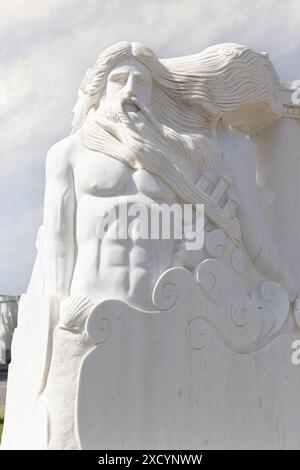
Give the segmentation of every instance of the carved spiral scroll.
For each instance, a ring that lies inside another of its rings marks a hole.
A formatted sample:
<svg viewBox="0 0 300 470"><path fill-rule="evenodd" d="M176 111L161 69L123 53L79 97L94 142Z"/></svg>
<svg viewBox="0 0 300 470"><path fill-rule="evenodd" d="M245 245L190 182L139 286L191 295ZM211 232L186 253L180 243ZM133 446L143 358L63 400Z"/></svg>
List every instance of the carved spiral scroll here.
<svg viewBox="0 0 300 470"><path fill-rule="evenodd" d="M110 319L105 317L107 314L105 307L106 307L106 302L103 302L96 306L89 316L87 320L86 327L86 331L90 339L97 344L102 343L108 341L112 334L112 323Z"/></svg>
<svg viewBox="0 0 300 470"><path fill-rule="evenodd" d="M283 287L276 283L271 281L265 281L260 287L260 293L262 300L264 306L270 311L272 315L275 320L275 323L272 330L272 334L280 329L284 323L289 313L290 306L290 302L289 297L287 293Z"/></svg>
<svg viewBox="0 0 300 470"><path fill-rule="evenodd" d="M204 291L210 291L215 287L217 282L216 273L218 272L216 268L219 266L213 261L215 260L207 259L200 263L200 264L195 271L196 279L199 284Z"/></svg>
<svg viewBox="0 0 300 470"><path fill-rule="evenodd" d="M233 304L231 312L231 317L234 324L238 327L244 327L248 325L250 321L251 317L258 313L256 307L252 301L246 297L238 299L234 304Z"/></svg>
<svg viewBox="0 0 300 470"><path fill-rule="evenodd" d="M154 295L155 305L161 309L162 310L166 310L174 306L178 298L179 293L178 288L174 283L169 282L165 284L160 284L156 290Z"/></svg>
<svg viewBox="0 0 300 470"><path fill-rule="evenodd" d="M280 285L276 284L277 283L267 281L262 284L260 288L260 292L263 299L270 303L274 304L278 298L281 293L282 289Z"/></svg>
<svg viewBox="0 0 300 470"><path fill-rule="evenodd" d="M203 321L204 320L199 317L191 320L188 324L186 330L186 334L188 341L193 348L197 350L201 350L205 348L207 344L207 337L205 333L203 331Z"/></svg>
<svg viewBox="0 0 300 470"><path fill-rule="evenodd" d="M207 233L206 236L205 244L205 248L208 254L216 258L219 258L224 254L226 242L227 238L224 231L222 229L218 229Z"/></svg>
<svg viewBox="0 0 300 470"><path fill-rule="evenodd" d="M172 308L176 304L179 297L184 291L190 287L191 283L191 275L189 271L184 268L170 268L163 273L158 280L153 290L152 298L154 306L160 310L167 310Z"/></svg>

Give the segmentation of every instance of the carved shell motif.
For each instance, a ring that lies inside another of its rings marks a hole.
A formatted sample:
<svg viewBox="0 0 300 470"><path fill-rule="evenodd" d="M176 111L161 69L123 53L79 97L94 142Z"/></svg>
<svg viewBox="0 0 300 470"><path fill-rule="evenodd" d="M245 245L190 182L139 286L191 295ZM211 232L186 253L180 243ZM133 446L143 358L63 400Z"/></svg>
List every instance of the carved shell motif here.
<svg viewBox="0 0 300 470"><path fill-rule="evenodd" d="M60 310L60 319L61 327L68 329L72 329L78 326L81 321L91 312L94 305L91 299L85 296L80 295L78 296L72 296L63 301Z"/></svg>

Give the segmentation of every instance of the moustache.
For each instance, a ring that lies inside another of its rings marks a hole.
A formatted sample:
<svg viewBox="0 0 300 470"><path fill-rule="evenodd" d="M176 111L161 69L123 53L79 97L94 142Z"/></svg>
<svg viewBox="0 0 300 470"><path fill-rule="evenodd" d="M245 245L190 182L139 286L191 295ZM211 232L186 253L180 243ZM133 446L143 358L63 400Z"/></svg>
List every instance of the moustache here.
<svg viewBox="0 0 300 470"><path fill-rule="evenodd" d="M136 111L138 111L140 110L139 101L136 96L132 95L124 95L120 100L121 105L124 109L124 106L130 106L136 109Z"/></svg>
<svg viewBox="0 0 300 470"><path fill-rule="evenodd" d="M150 111L147 107L142 104L136 95L130 95L126 94L121 97L120 101L121 107L122 105L122 110L124 110L124 106L131 106L133 107L135 112L141 112L148 121L150 117Z"/></svg>
<svg viewBox="0 0 300 470"><path fill-rule="evenodd" d="M131 119L135 115L138 120L138 116L143 117L142 121L146 124L147 121L150 125L151 120L151 113L149 109L141 103L137 96L125 94L112 102L108 103L104 102L102 106L101 105L98 111L98 114L116 123L122 123L128 125L132 124ZM127 106L132 107L132 109L126 109ZM134 113L129 115L129 114L130 111Z"/></svg>

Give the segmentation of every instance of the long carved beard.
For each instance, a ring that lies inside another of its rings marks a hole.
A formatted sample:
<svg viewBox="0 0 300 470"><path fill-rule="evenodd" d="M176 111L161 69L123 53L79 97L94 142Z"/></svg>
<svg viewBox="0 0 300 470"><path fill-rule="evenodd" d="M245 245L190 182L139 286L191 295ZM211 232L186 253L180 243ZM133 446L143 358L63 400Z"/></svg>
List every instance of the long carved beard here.
<svg viewBox="0 0 300 470"><path fill-rule="evenodd" d="M110 106L104 104L96 111L92 112L79 134L84 145L124 161L135 167L142 167L143 154L151 151L164 160L175 166L193 181L204 171L219 171L223 168L223 164L218 147L209 137L201 135L183 135L160 123L156 118L152 111L137 101L132 100L137 106L139 112L125 112L120 101ZM102 134L99 130L101 126L109 135Z"/></svg>
<svg viewBox="0 0 300 470"><path fill-rule="evenodd" d="M173 189L182 203L205 204L205 211L207 216L227 233L234 243L239 244L240 240L227 217L209 196L195 185L196 179L193 164L196 157L201 158L202 169L218 171L222 170L222 160L216 148L208 137L197 136L183 136L158 122L148 109L137 103L139 110L138 114L130 113L126 114L123 110L121 104L112 108L103 107L89 117L78 133L80 140L85 147L117 159L134 168L143 168L159 177Z"/></svg>

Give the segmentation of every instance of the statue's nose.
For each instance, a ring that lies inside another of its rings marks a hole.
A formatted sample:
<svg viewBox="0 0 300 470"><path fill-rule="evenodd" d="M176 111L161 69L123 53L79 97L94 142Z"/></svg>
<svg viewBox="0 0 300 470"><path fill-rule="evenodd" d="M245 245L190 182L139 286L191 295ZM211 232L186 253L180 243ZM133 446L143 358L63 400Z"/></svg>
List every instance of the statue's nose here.
<svg viewBox="0 0 300 470"><path fill-rule="evenodd" d="M129 71L131 72L129 73L125 87L125 89L128 95L129 95L133 94L134 88L134 78L133 71Z"/></svg>

